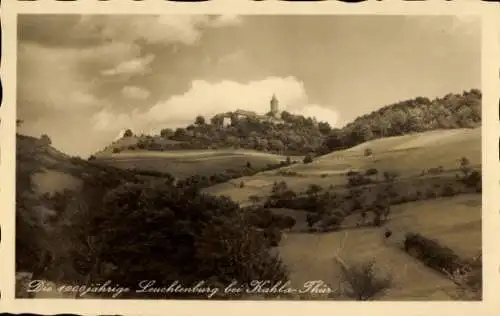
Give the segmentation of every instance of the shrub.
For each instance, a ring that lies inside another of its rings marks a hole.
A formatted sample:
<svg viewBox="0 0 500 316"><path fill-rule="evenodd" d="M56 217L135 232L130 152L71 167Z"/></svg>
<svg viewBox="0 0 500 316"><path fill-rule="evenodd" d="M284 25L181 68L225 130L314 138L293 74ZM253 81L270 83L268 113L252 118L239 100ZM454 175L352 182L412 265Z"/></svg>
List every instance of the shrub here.
<svg viewBox="0 0 500 316"><path fill-rule="evenodd" d="M342 277L341 275L343 294L352 299L363 301L376 299L385 294L386 291L391 288L393 282L392 280L392 276L388 275L383 276L377 275L377 272L374 259L369 261L351 265L341 264Z"/></svg>
<svg viewBox="0 0 500 316"><path fill-rule="evenodd" d="M264 230L264 235L266 239L267 239L269 243L268 246L271 247L277 247L281 241L282 235L281 231L279 229L270 227Z"/></svg>
<svg viewBox="0 0 500 316"><path fill-rule="evenodd" d="M350 177L348 174L348 178L347 181L348 181L347 185L351 187L355 186L359 186L369 184L373 182L373 181L371 178L367 177L362 174L358 173L351 173Z"/></svg>
<svg viewBox="0 0 500 316"><path fill-rule="evenodd" d="M474 170L462 178L462 182L469 188L478 188L482 187L482 176L480 171Z"/></svg>
<svg viewBox="0 0 500 316"><path fill-rule="evenodd" d="M364 156L371 156L373 153L372 149L368 148L367 147L364 151Z"/></svg>
<svg viewBox="0 0 500 316"><path fill-rule="evenodd" d="M252 195L250 196L249 197L249 201L253 203L257 203L261 201L261 200L260 196L256 195Z"/></svg>
<svg viewBox="0 0 500 316"><path fill-rule="evenodd" d="M440 272L453 273L462 266L463 262L450 248L440 245L437 241L426 238L419 234L413 233L409 233L405 236L404 247L406 252L411 253L418 259L428 266Z"/></svg>
<svg viewBox="0 0 500 316"><path fill-rule="evenodd" d="M313 162L313 158L311 154L308 154L304 157L303 162L304 164L308 164Z"/></svg>
<svg viewBox="0 0 500 316"><path fill-rule="evenodd" d="M119 153L121 150L118 148L113 148L112 152L115 153Z"/></svg>
<svg viewBox="0 0 500 316"><path fill-rule="evenodd" d="M90 155L88 159L90 161L95 160L96 159L95 155Z"/></svg>
<svg viewBox="0 0 500 316"><path fill-rule="evenodd" d="M244 188L245 186L245 184L242 180L239 185L240 188Z"/></svg>
<svg viewBox="0 0 500 316"><path fill-rule="evenodd" d="M447 183L449 184L445 184L442 189L442 196L449 197L456 195L456 194L460 192L452 186L454 185Z"/></svg>
<svg viewBox="0 0 500 316"><path fill-rule="evenodd" d="M399 178L399 172L394 170L390 170L392 171L385 171L383 174L385 180L389 182L393 182L398 176Z"/></svg>
<svg viewBox="0 0 500 316"><path fill-rule="evenodd" d="M48 146L52 144L51 138L47 135L46 134L42 134L40 138L40 139L44 146Z"/></svg>
<svg viewBox="0 0 500 316"><path fill-rule="evenodd" d="M378 170L375 168L371 168L367 170L366 169L365 175L368 176L376 176L378 174Z"/></svg>
<svg viewBox="0 0 500 316"><path fill-rule="evenodd" d="M306 220L309 228L312 228L314 225L319 219L319 217L318 216L314 214L308 213L306 216Z"/></svg>

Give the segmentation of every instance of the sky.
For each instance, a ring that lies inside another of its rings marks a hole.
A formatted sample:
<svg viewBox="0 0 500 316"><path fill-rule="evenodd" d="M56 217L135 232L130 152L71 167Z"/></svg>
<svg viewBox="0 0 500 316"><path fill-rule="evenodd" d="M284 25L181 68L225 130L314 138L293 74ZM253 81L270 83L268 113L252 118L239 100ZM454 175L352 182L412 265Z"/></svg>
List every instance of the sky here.
<svg viewBox="0 0 500 316"><path fill-rule="evenodd" d="M268 111L270 98L275 93L282 110L314 117L335 127L341 127L355 118L389 104L419 96L433 98L480 87L481 50L480 45L480 20L466 16L309 16L263 15L257 16L147 15L21 15L18 19L18 79L17 92L18 118L24 121L18 132L32 136L49 135L54 146L66 153L86 157L108 145L123 129L130 128L136 133L158 133L163 128L184 127L192 123L198 114L208 119L215 114L240 109L263 113Z"/></svg>

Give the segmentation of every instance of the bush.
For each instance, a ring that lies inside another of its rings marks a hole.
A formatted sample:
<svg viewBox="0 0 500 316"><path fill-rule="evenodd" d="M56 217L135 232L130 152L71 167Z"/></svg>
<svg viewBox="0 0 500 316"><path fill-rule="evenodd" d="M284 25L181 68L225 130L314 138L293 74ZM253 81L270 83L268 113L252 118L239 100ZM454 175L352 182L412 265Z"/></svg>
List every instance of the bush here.
<svg viewBox="0 0 500 316"><path fill-rule="evenodd" d="M474 170L467 175L462 178L462 182L469 188L481 188L482 186L482 175L480 171Z"/></svg>
<svg viewBox="0 0 500 316"><path fill-rule="evenodd" d="M375 168L371 168L367 170L366 169L365 175L368 176L376 176L378 174L378 170Z"/></svg>
<svg viewBox="0 0 500 316"><path fill-rule="evenodd" d="M374 259L369 261L352 265L341 264L342 277L341 275L343 294L352 299L363 301L376 299L385 294L385 293L392 285L392 278L390 275L382 276L377 275Z"/></svg>
<svg viewBox="0 0 500 316"><path fill-rule="evenodd" d="M41 135L40 139L44 146L48 146L52 144L51 138L48 135L44 134L42 135Z"/></svg>
<svg viewBox="0 0 500 316"><path fill-rule="evenodd" d="M371 156L373 153L372 149L368 148L367 147L364 151L364 156Z"/></svg>
<svg viewBox="0 0 500 316"><path fill-rule="evenodd" d="M446 184L442 189L442 196L449 197L453 196L457 194L457 192L454 187L450 184Z"/></svg>
<svg viewBox="0 0 500 316"><path fill-rule="evenodd" d="M462 260L450 248L440 245L437 241L426 238L419 234L413 233L408 233L405 238L404 245L405 251L411 254L428 266L440 272L453 273L463 265Z"/></svg>
<svg viewBox="0 0 500 316"><path fill-rule="evenodd" d="M349 172L347 181L348 181L347 185L351 187L355 186L359 186L369 184L373 182L373 181L371 178L367 177L362 174L358 173L353 173ZM349 174L349 173L351 173L350 177Z"/></svg>
<svg viewBox="0 0 500 316"><path fill-rule="evenodd" d="M115 153L120 153L121 150L118 148L113 148L112 152Z"/></svg>
<svg viewBox="0 0 500 316"><path fill-rule="evenodd" d="M437 195L435 191L431 188L428 188L425 193L425 197L428 199L432 199L437 197Z"/></svg>
<svg viewBox="0 0 500 316"><path fill-rule="evenodd" d="M303 162L304 164L308 164L313 162L313 160L312 155L308 154L304 157Z"/></svg>

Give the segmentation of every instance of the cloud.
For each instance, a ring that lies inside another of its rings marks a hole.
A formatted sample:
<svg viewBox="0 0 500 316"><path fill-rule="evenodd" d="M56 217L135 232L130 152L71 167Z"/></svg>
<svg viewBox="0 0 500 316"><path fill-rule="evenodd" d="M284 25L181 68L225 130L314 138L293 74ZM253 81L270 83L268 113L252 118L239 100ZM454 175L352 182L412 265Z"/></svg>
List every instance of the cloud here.
<svg viewBox="0 0 500 316"><path fill-rule="evenodd" d="M264 114L269 111L270 99L274 93L279 100L281 110L285 110L298 114L314 117L319 121L326 121L335 126L337 122L337 112L324 106L309 103L303 83L293 77L269 77L261 80L244 83L232 81L222 81L213 83L202 80L193 81L188 91L183 94L172 96L166 100L157 103L144 112L140 113L136 110L132 113L114 113L104 110L96 114L93 119L95 129L118 132L123 129L130 128L136 131L146 131L168 127L184 127L192 123L197 115L202 115L209 119L215 114L242 109L253 111Z"/></svg>
<svg viewBox="0 0 500 316"><path fill-rule="evenodd" d="M211 25L213 27L221 27L232 26L240 24L243 22L243 18L241 16L237 15L220 15L213 18Z"/></svg>
<svg viewBox="0 0 500 316"><path fill-rule="evenodd" d="M182 43L188 45L195 44L200 38L205 29L233 26L242 23L242 18L235 15L222 15L218 16L200 15L180 15L142 16L132 16L128 15L120 16L85 16L80 19L79 28L87 31L92 34L96 29L100 30L101 37L128 42L134 41L139 39L151 44L163 44Z"/></svg>
<svg viewBox="0 0 500 316"><path fill-rule="evenodd" d="M132 120L133 114L118 113L114 113L106 109L103 109L94 115L92 119L93 123L93 129L100 131L118 131L127 128L133 128L134 124L134 120Z"/></svg>
<svg viewBox="0 0 500 316"><path fill-rule="evenodd" d="M332 126L336 126L339 120L339 116L337 112L331 109L314 104L310 104L298 110L297 113L307 117L313 117L317 119L317 121L321 121L328 122Z"/></svg>
<svg viewBox="0 0 500 316"><path fill-rule="evenodd" d="M36 108L47 110L73 110L98 106L100 102L94 92L99 83L95 79L100 68L104 66L108 67L120 60L129 59L139 52L131 45L114 43L98 47L84 48L48 47L32 43L20 43L18 57L19 62L18 73L18 87L19 105L34 113L37 112Z"/></svg>
<svg viewBox="0 0 500 316"><path fill-rule="evenodd" d="M155 56L152 54L145 55L147 56L132 59L130 60L124 61L120 63L113 68L104 70L100 73L104 76L109 76L124 75L128 76L145 74L151 70L149 64L154 60Z"/></svg>
<svg viewBox="0 0 500 316"><path fill-rule="evenodd" d="M122 90L122 95L127 98L145 100L143 99L147 99L150 95L150 91L144 88L139 87L135 86L124 86Z"/></svg>
<svg viewBox="0 0 500 316"><path fill-rule="evenodd" d="M222 81L215 83L199 80L193 81L189 90L181 95L175 95L164 101L158 103L143 114L141 120L149 122L153 125L181 125L190 124L196 115L202 115L208 118L218 113L242 109L253 111L263 114L269 111L269 100L274 93L279 100L281 109L296 113L302 113L316 117L319 121L327 120L335 125L337 119L336 112L319 105L310 105L303 83L293 77L270 77L262 80L243 83L232 81Z"/></svg>

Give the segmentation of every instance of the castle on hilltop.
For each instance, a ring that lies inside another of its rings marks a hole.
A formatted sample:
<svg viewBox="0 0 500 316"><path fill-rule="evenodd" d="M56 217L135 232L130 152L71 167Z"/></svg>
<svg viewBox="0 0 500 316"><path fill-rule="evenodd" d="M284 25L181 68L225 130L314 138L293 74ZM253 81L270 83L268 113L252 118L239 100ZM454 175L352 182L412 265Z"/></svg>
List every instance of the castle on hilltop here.
<svg viewBox="0 0 500 316"><path fill-rule="evenodd" d="M227 112L219 116L223 116L223 125L226 126L233 124L238 120L248 118L252 119L256 119L262 122L269 122L274 124L283 123L285 122L281 118L281 112L279 108L279 104L278 100L274 94L273 95L270 101L270 111L264 115L256 113L256 112L239 109L233 112Z"/></svg>

